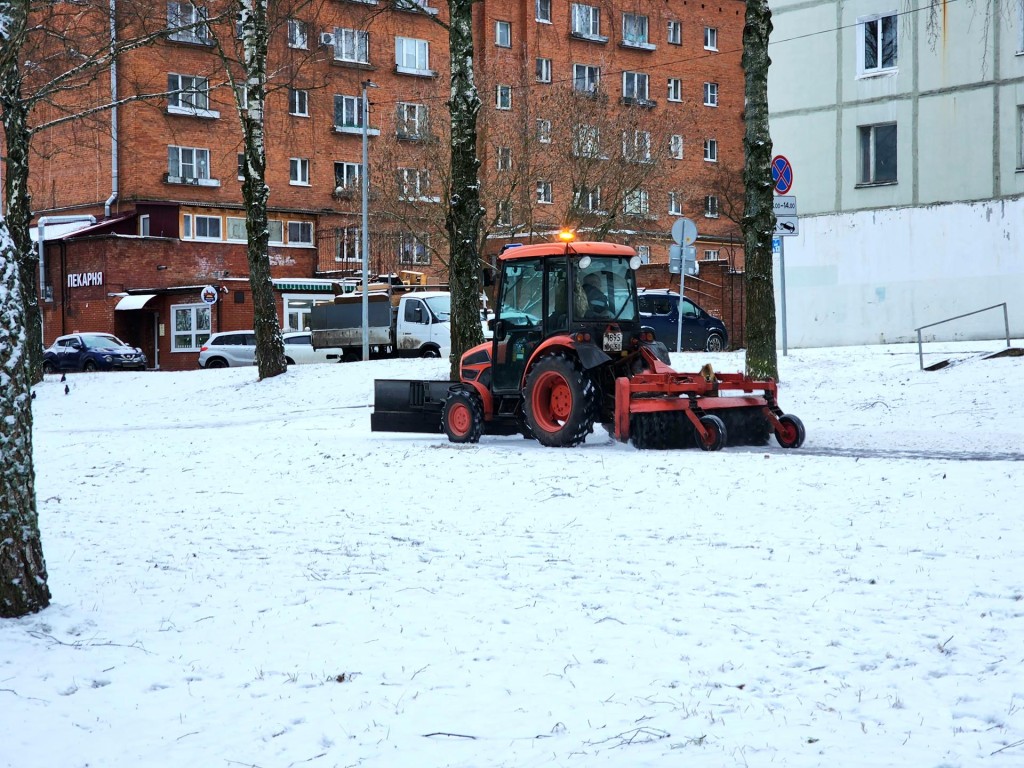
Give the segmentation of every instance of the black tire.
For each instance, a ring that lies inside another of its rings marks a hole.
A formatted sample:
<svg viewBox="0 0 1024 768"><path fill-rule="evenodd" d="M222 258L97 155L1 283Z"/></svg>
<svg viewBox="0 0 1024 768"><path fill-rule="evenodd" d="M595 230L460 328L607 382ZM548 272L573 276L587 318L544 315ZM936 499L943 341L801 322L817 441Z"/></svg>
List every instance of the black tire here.
<svg viewBox="0 0 1024 768"><path fill-rule="evenodd" d="M91 360L87 360L83 363L82 370L84 372L95 372L97 369L95 362Z"/></svg>
<svg viewBox="0 0 1024 768"><path fill-rule="evenodd" d="M573 447L583 442L592 429L596 410L596 388L575 360L563 353L555 353L540 360L528 374L524 395L524 404L527 423L532 433L541 444L551 447Z"/></svg>
<svg viewBox="0 0 1024 768"><path fill-rule="evenodd" d="M483 409L478 396L466 390L455 390L449 393L444 405L442 413L442 429L452 443L478 443L483 431Z"/></svg>
<svg viewBox="0 0 1024 768"><path fill-rule="evenodd" d="M205 367L208 369L215 369L224 368L228 367L226 360L222 358L215 357L208 360Z"/></svg>
<svg viewBox="0 0 1024 768"><path fill-rule="evenodd" d="M286 365L291 366L295 365L295 361L288 357L286 357Z"/></svg>
<svg viewBox="0 0 1024 768"><path fill-rule="evenodd" d="M700 418L701 425L707 430L709 434L706 440L697 435L697 443L700 448L705 451L718 451L725 445L728 439L728 435L724 422L717 416L709 414Z"/></svg>
<svg viewBox="0 0 1024 768"><path fill-rule="evenodd" d="M52 374L56 373L56 368L51 360L44 360L42 364L42 369L44 374Z"/></svg>
<svg viewBox="0 0 1024 768"><path fill-rule="evenodd" d="M804 426L799 418L790 414L785 414L779 418L782 428L776 431L775 435L777 441L781 447L789 449L799 448L804 442L806 435Z"/></svg>
<svg viewBox="0 0 1024 768"><path fill-rule="evenodd" d="M725 346L723 337L717 333L711 333L706 340L705 351L714 353L724 351Z"/></svg>
<svg viewBox="0 0 1024 768"><path fill-rule="evenodd" d="M436 348L432 347L426 347L421 350L421 358L439 359L441 357L440 350Z"/></svg>

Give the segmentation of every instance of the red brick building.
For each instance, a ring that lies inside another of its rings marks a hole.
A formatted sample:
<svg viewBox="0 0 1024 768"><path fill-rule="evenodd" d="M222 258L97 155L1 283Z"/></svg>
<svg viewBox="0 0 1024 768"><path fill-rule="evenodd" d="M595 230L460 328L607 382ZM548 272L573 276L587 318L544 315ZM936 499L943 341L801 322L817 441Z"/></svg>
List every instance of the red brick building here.
<svg viewBox="0 0 1024 768"><path fill-rule="evenodd" d="M730 319L724 294L740 248L735 225L726 216L724 170L741 168L743 87L740 59L744 3L734 0L714 4L535 0L517 3L482 1L475 6L476 71L481 100L479 153L487 232L483 255L492 257L504 242L547 240L562 226L576 227L581 238L598 237L635 246L648 261L648 284L679 285L667 272L671 224L683 215L699 224L698 258L707 262L695 299ZM44 232L42 303L45 341L75 330L108 330L143 348L153 365L169 371L196 367L198 347L209 332L252 327L239 163L241 138L236 99L212 40L233 41L231 23L210 21L121 58L116 71L119 94L165 94L37 135L31 182L36 214ZM361 93L369 85L370 269L377 274L417 269L440 283L446 279L443 229L448 77L446 8L442 0L408 0L412 10L396 10L383 0L323 0L280 20L273 33L266 130L271 229L270 255L283 327L301 327L311 301L331 295L333 282L361 269ZM216 18L213 0L205 8L185 2L164 2L171 25ZM72 214L94 217L78 224L61 223ZM100 80L91 96L100 101L108 85Z"/></svg>

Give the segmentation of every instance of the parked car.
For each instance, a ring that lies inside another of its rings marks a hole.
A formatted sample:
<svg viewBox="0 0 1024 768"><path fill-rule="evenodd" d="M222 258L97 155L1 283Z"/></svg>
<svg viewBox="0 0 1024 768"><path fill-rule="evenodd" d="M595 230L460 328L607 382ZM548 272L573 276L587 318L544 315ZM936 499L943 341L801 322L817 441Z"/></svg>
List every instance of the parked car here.
<svg viewBox="0 0 1024 768"><path fill-rule="evenodd" d="M657 340L664 343L670 352L676 351L678 332L680 298L678 292L661 289L639 289L639 307L642 323L653 328ZM716 352L726 350L728 343L728 334L724 323L684 296L682 302L683 311L682 346L683 351L701 351Z"/></svg>
<svg viewBox="0 0 1024 768"><path fill-rule="evenodd" d="M130 346L111 334L94 332L96 333L77 333L58 337L50 347L43 351L43 372L50 373L69 371L126 370L145 370L147 361L146 356L140 349Z"/></svg>
<svg viewBox="0 0 1024 768"><path fill-rule="evenodd" d="M255 365L256 333L250 330L242 331L221 332L211 335L200 351L198 365L202 368L220 368ZM315 350L311 343L311 334L308 330L282 333L285 351L286 361L289 365L340 361L343 353L341 349L326 348Z"/></svg>

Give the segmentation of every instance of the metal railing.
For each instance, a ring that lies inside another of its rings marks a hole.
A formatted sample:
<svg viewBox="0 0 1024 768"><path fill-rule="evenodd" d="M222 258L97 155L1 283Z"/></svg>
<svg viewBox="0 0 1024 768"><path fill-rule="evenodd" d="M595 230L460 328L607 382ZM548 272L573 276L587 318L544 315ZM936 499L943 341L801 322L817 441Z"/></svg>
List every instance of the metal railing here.
<svg viewBox="0 0 1024 768"><path fill-rule="evenodd" d="M922 326L916 329L918 341L919 363L922 371L924 368L923 362L922 339L921 331L925 329L984 312L1002 307L1003 310L1006 346L1010 348L1010 339L1007 306L1007 302L994 305L967 313Z"/></svg>

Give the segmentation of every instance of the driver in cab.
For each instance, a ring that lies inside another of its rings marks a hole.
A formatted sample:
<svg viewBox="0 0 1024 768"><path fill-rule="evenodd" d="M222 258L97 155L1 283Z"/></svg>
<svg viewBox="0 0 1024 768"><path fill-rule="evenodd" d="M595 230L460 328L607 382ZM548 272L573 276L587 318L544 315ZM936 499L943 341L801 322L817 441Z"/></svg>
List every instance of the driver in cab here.
<svg viewBox="0 0 1024 768"><path fill-rule="evenodd" d="M583 278L583 290L586 296L588 307L586 313L586 317L596 317L608 314L609 302L607 297L603 292L601 288L601 279L599 274L592 273Z"/></svg>

